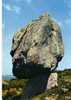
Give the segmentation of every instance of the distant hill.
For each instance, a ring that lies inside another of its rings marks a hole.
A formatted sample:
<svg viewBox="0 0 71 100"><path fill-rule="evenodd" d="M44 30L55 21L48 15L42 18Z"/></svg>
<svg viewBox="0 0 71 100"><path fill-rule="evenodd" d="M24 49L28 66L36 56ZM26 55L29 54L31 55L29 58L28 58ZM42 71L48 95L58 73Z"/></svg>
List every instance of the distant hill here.
<svg viewBox="0 0 71 100"><path fill-rule="evenodd" d="M8 80L15 79L15 77L11 75L3 75L2 78L2 80Z"/></svg>

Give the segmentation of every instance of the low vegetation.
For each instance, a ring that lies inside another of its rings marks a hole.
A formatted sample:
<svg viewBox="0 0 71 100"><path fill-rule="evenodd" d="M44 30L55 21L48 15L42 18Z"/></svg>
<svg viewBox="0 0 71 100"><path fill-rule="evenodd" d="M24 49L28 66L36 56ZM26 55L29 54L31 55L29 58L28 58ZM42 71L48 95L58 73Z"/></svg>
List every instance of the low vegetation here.
<svg viewBox="0 0 71 100"><path fill-rule="evenodd" d="M71 100L71 69L66 69L68 70L60 71L56 72L58 73L58 87L55 87L43 93L32 98L32 100ZM12 99L14 96L18 96L22 95L22 90L24 86L25 88L25 86L29 80L20 79L22 80L15 79L11 79L13 80L3 80L2 89L2 96L3 100L14 100Z"/></svg>

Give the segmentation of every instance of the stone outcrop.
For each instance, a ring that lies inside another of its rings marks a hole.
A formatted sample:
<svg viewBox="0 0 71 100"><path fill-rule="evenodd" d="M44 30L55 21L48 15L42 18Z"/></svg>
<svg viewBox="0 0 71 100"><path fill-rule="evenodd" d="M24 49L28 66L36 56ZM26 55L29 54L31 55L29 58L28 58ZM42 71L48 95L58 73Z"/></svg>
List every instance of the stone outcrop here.
<svg viewBox="0 0 71 100"><path fill-rule="evenodd" d="M12 45L11 52L13 67L13 72L14 76L16 76L18 78L31 78L39 75L46 72L47 73L51 73L49 72L55 70L58 65L58 64L61 60L64 54L62 36L61 37L61 32L60 28L56 22L52 20L52 18L46 13L44 13L44 14L40 16L40 17L35 20L34 20L25 27L21 29L17 32L15 34L12 41Z"/></svg>

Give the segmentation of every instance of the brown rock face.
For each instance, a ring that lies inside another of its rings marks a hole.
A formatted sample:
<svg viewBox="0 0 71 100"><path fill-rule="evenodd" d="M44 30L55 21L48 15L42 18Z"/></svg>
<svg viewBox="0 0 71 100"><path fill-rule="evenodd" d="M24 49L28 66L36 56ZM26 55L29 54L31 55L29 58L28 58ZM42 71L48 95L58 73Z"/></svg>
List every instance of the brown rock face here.
<svg viewBox="0 0 71 100"><path fill-rule="evenodd" d="M23 28L17 32L15 34L12 41L12 47L11 51L13 67L13 73L16 77L21 78L31 78L45 72L49 72L49 70L53 70L57 67L59 60L60 62L62 58L64 53L63 47L63 43L60 29L58 25L57 23L56 25L56 21L55 23L48 14L45 13L37 19L33 21L24 28Z"/></svg>

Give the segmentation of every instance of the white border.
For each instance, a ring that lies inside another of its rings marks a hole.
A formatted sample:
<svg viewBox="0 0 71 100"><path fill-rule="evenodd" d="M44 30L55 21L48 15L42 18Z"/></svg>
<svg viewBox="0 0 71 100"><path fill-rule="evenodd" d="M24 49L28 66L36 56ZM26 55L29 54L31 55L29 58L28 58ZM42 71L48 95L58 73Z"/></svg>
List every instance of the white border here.
<svg viewBox="0 0 71 100"><path fill-rule="evenodd" d="M0 0L0 100L2 100L2 0Z"/></svg>

